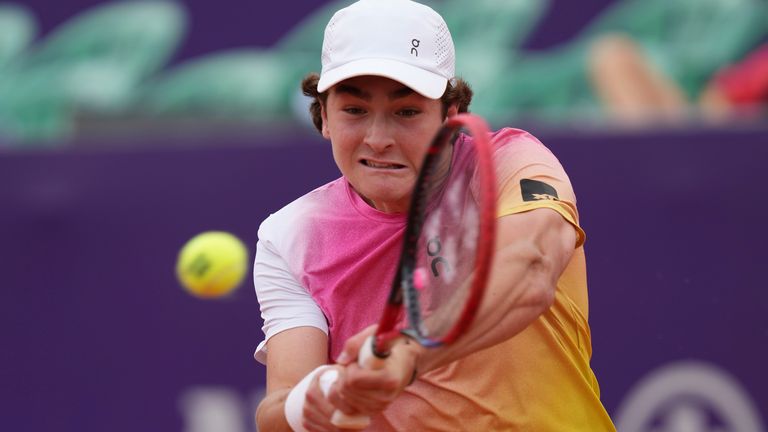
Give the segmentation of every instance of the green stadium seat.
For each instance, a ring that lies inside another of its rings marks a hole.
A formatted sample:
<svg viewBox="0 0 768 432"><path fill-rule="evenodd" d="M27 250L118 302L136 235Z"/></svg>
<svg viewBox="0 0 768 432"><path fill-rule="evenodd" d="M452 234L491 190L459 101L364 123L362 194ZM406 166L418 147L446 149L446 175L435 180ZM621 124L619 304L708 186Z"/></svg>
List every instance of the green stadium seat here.
<svg viewBox="0 0 768 432"><path fill-rule="evenodd" d="M246 119L267 121L290 118L292 100L300 90L300 81L307 72L320 69L318 56L305 53L277 52L261 50L236 50L231 52L217 53L186 62L152 80L142 87L135 109L151 114L163 116L197 116L211 118Z"/></svg>
<svg viewBox="0 0 768 432"><path fill-rule="evenodd" d="M66 63L86 62L96 60L114 62L127 69L133 74L143 77L152 73L164 66L176 49L186 30L186 13L180 4L172 1L156 0L134 0L109 2L85 11L57 28L54 32L44 39L35 52L32 61L39 63L61 62Z"/></svg>
<svg viewBox="0 0 768 432"><path fill-rule="evenodd" d="M53 30L49 35L3 70L4 83L0 84L0 133L20 141L52 141L65 137L72 129L72 120L77 113L116 114L129 107L135 95L136 86L163 67L177 48L186 29L186 13L179 3L161 0L110 1L83 12Z"/></svg>
<svg viewBox="0 0 768 432"><path fill-rule="evenodd" d="M587 55L591 42L601 35L620 32L634 39L663 70L683 88L690 97L694 98L717 69L739 58L760 42L768 33L768 3L764 0L626 0L611 4L571 41L558 47L542 52L520 52L506 70L497 72L497 92L486 91L490 97L478 99L482 105L475 107L504 122L514 119L529 118L554 123L582 118L595 119L600 110L587 77Z"/></svg>
<svg viewBox="0 0 768 432"><path fill-rule="evenodd" d="M37 32L37 26L33 17L30 12L20 5L9 3L0 3L0 70L8 63L19 56L32 42Z"/></svg>
<svg viewBox="0 0 768 432"><path fill-rule="evenodd" d="M6 70L1 73L0 86L0 139L20 145L46 145L62 141L72 133L74 112L69 101L63 93L60 87L53 84L50 75L42 71L12 71Z"/></svg>
<svg viewBox="0 0 768 432"><path fill-rule="evenodd" d="M325 27L333 15L336 11L353 3L356 0L336 0L325 4L310 13L296 24L282 37L277 42L271 49L284 52L286 51L297 52L316 52L319 59Z"/></svg>
<svg viewBox="0 0 768 432"><path fill-rule="evenodd" d="M550 4L549 0L474 0L470 2L463 0L444 0L434 5L435 9L440 12L449 28L457 48L465 44L484 46L493 48L500 47L515 51L522 45L539 23Z"/></svg>
<svg viewBox="0 0 768 432"><path fill-rule="evenodd" d="M110 2L85 11L59 27L39 44L33 52L25 59L24 68L45 69L62 86L78 108L96 111L108 111L119 110L129 103L135 85L161 69L169 60L179 44L186 28L186 15L183 8L176 2L159 0Z"/></svg>

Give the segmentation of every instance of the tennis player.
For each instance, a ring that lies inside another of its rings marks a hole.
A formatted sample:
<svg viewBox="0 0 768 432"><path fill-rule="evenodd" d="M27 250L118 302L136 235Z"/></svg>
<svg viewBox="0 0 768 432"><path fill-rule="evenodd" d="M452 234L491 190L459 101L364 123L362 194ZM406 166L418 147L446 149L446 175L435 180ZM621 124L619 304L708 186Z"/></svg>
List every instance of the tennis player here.
<svg viewBox="0 0 768 432"><path fill-rule="evenodd" d="M315 99L310 109L315 126L329 142L342 177L304 195L268 217L260 226L253 276L263 318L265 338L258 346L254 357L267 365L267 395L257 408L256 419L260 431L337 431L330 419L335 410L371 415L370 431L614 431L614 427L599 398L599 386L590 365L591 351L583 231L579 225L575 194L566 173L554 155L533 136L519 129L503 128L492 135L499 190L496 253L484 301L467 334L450 346L429 350L406 340L395 345L384 369L372 371L360 368L354 363L361 343L381 314L397 265L411 192L427 146L446 118L467 110L473 94L467 84L455 76L454 42L442 18L431 8L409 0L361 0L337 12L327 26L323 42L321 75L311 74L303 82L304 92ZM320 389L320 369L336 368L341 376L327 395Z"/></svg>

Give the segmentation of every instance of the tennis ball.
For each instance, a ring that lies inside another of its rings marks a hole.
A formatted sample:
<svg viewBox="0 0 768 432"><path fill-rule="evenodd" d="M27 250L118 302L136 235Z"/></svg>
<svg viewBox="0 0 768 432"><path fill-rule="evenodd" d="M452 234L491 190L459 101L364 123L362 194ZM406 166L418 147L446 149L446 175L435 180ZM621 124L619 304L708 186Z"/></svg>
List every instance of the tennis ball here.
<svg viewBox="0 0 768 432"><path fill-rule="evenodd" d="M224 296L235 290L241 283L248 268L248 251L242 242L236 237L230 233L218 231L210 231L199 234L188 241L182 248L178 256L176 266L176 274L183 287L192 295L202 298L215 298Z"/></svg>

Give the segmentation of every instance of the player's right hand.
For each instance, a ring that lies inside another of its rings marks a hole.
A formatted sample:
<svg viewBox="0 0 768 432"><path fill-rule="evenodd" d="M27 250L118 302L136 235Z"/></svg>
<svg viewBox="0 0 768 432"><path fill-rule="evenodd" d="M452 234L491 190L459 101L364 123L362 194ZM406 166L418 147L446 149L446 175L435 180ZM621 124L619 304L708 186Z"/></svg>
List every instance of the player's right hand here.
<svg viewBox="0 0 768 432"><path fill-rule="evenodd" d="M370 368L359 365L357 356L361 347L375 331L375 326L371 326L354 336L348 339L344 346L342 355L337 359L339 363L346 366L327 398L340 410L348 414L354 413L372 416L381 412L402 393L403 389L411 382L418 357L421 352L420 347L414 342L405 337L393 345L389 356L380 368Z"/></svg>

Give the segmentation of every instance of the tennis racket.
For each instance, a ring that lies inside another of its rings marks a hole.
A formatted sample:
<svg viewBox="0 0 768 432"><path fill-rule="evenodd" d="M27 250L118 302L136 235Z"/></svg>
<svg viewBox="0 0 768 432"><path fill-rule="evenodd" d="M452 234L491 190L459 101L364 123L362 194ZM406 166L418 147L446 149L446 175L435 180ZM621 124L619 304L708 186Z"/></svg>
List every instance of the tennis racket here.
<svg viewBox="0 0 768 432"><path fill-rule="evenodd" d="M469 114L459 114L448 119L432 141L425 157L413 191L399 264L388 299L374 336L364 343L358 358L359 365L371 369L383 368L393 343L405 333L428 348L453 343L471 324L482 299L489 273L494 249L496 210L496 185L487 125L482 118ZM331 420L337 427L361 430L369 424L367 416L351 416L337 410ZM336 377L325 378L320 383L327 389ZM465 134L457 134L463 130L471 135L471 139Z"/></svg>

